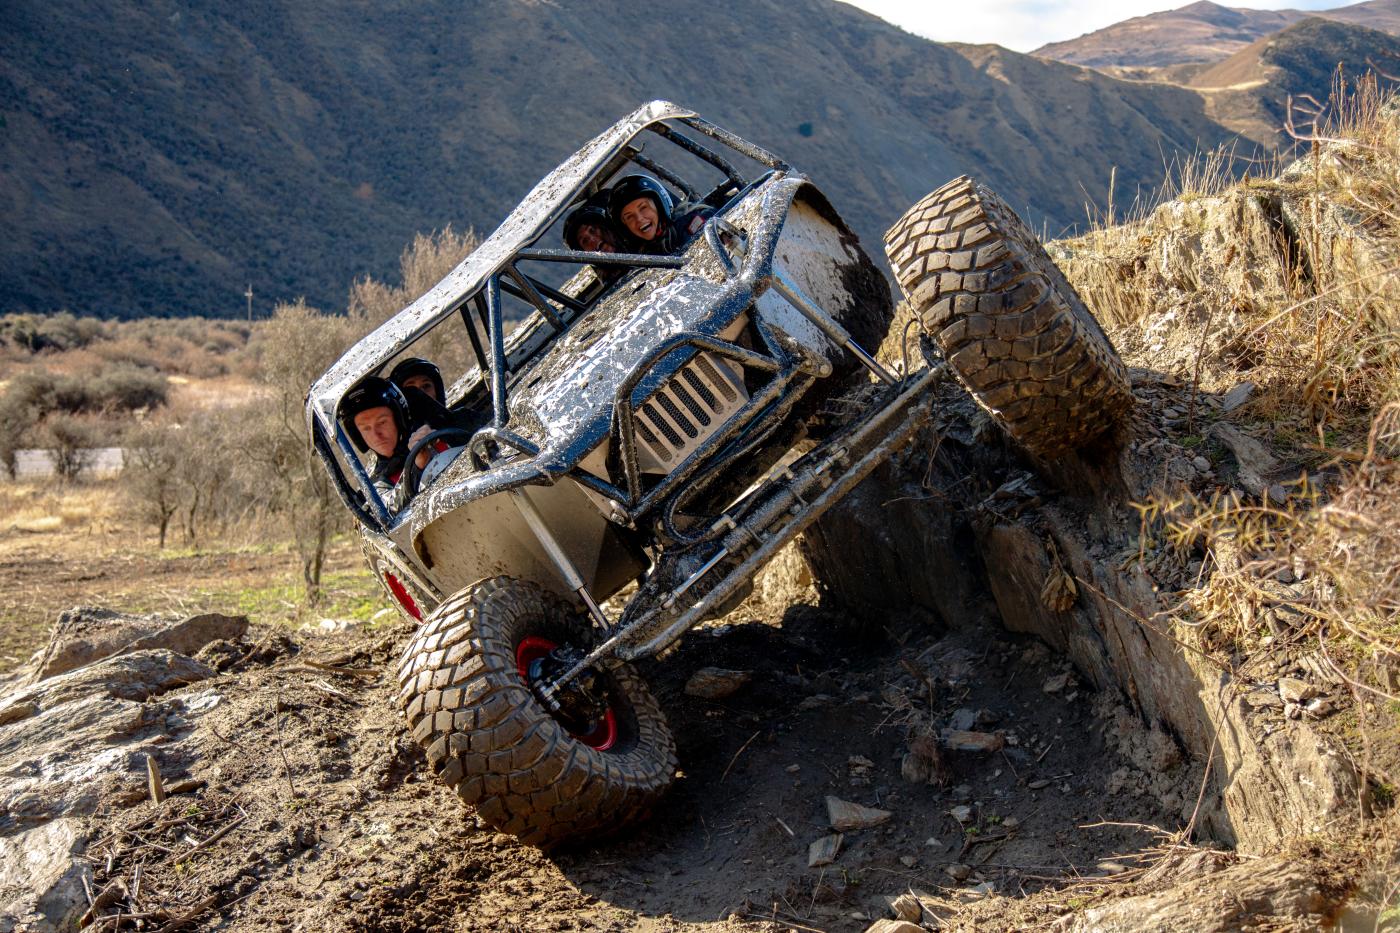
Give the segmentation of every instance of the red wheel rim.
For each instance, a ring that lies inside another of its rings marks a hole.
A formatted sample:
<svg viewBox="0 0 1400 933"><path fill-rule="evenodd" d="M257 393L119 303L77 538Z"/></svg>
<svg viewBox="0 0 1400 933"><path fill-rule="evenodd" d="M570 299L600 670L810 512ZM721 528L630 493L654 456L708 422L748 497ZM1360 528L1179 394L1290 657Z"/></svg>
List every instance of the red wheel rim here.
<svg viewBox="0 0 1400 933"><path fill-rule="evenodd" d="M570 730L570 734L588 746L601 751L607 751L615 745L618 737L617 718L610 703L608 708L602 719L588 732L581 733ZM559 646L548 638L537 636L527 636L518 643L515 654L518 673L525 683L529 685L529 666L536 660L546 656Z"/></svg>
<svg viewBox="0 0 1400 933"><path fill-rule="evenodd" d="M421 611L403 583L391 572L385 570L384 577L387 586L392 594L408 614L414 619L421 622L422 618Z"/></svg>

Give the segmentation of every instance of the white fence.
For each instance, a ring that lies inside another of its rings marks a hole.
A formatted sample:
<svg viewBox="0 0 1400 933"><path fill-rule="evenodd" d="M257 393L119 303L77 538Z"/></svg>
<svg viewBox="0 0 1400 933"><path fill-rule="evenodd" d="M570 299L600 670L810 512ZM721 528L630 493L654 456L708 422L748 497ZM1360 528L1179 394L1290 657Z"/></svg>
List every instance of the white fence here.
<svg viewBox="0 0 1400 933"><path fill-rule="evenodd" d="M55 472L52 451L44 449L22 449L16 451L16 479L37 479L51 477ZM85 449L83 453L84 461L83 474L90 476L113 476L123 468L124 456L122 448L115 447ZM5 474L0 469L0 478Z"/></svg>

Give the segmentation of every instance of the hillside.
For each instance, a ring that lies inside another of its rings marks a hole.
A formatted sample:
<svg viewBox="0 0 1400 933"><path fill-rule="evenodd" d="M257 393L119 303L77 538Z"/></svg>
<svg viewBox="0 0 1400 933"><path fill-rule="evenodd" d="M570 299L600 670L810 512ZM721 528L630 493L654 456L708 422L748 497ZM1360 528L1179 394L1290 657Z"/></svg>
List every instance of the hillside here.
<svg viewBox="0 0 1400 933"><path fill-rule="evenodd" d="M1135 17L1068 41L1047 44L1030 53L1040 57L1097 68L1160 68L1186 63L1222 61L1259 39L1313 16L1384 31L1400 35L1400 0L1374 0L1324 11L1262 10L1227 7L1203 0L1174 10Z"/></svg>
<svg viewBox="0 0 1400 933"><path fill-rule="evenodd" d="M1194 75L1187 85L1204 95L1208 113L1218 121L1239 131L1243 136L1266 146L1285 146L1290 142L1284 130L1289 94L1297 99L1306 94L1318 101L1326 101L1339 66L1349 80L1366 71L1370 62L1400 61L1400 38L1380 31L1312 17L1271 36L1260 39L1230 57ZM1295 113L1295 123L1306 124L1307 117Z"/></svg>
<svg viewBox="0 0 1400 933"><path fill-rule="evenodd" d="M939 45L919 39L846 5L825 0L760 0L737 18L728 10L692 1L659 17L651 4L492 0L471 4L304 5L281 0L236 6L80 1L56 6L21 0L9 4L0 57L0 202L8 231L0 250L0 308L9 311L71 309L79 313L243 315L245 284L252 282L257 312L301 295L324 308L342 307L348 283L362 274L387 275L413 233L446 225L489 231L539 176L597 131L647 98L670 97L778 151L821 183L868 243L925 191L962 172L975 171L1052 234L1083 219L1085 198L1104 203L1113 166L1119 193L1156 185L1171 153L1216 145L1231 134L1206 117L1198 96L1179 89L1126 83L996 48Z"/></svg>

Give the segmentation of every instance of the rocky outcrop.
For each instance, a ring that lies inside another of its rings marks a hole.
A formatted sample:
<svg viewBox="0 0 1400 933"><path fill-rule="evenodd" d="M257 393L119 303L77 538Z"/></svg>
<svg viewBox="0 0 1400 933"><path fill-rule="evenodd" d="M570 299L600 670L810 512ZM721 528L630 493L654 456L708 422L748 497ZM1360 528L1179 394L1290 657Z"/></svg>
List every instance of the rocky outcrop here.
<svg viewBox="0 0 1400 933"><path fill-rule="evenodd" d="M1157 893L1119 899L1107 905L1089 909L1078 915L1068 915L1052 928L1060 933L1097 933L1110 930L1179 931L1183 933L1226 933L1243 929L1266 929L1277 923L1281 929L1325 929L1335 899L1327 888L1336 886L1318 878L1306 865L1282 858L1248 862L1219 872L1203 884L1214 863L1207 858L1199 860L1194 882L1183 877L1169 889Z"/></svg>
<svg viewBox="0 0 1400 933"><path fill-rule="evenodd" d="M222 702L215 689L180 690L214 677L214 669L171 648L192 651L215 639L238 638L246 629L247 619L213 615L171 620L79 609L61 615L50 644L18 686L0 694L0 929L49 930L66 929L86 904L83 881L91 875L81 856L88 842L85 818L104 804L138 802L147 796L148 769L177 776L191 765L195 752L182 740L189 736L194 720Z"/></svg>
<svg viewBox="0 0 1400 933"><path fill-rule="evenodd" d="M1198 482L1204 477L1173 443L1127 443L1037 466L1022 462L996 434L979 429L982 417L966 402L949 398L939 424L807 531L804 550L826 595L866 619L920 606L952 629L1001 627L1038 636L1066 657L1096 689L1110 691L1163 736L1172 736L1199 773L1209 768L1209 784L1198 813L1195 799L1174 799L1184 823L1192 817L1209 836L1248 852L1262 852L1357 809L1358 779L1350 764L1310 723L1263 711L1241 698L1246 685L1174 634L1165 618L1163 571L1139 558L1139 517L1127 503L1142 500L1162 475Z"/></svg>

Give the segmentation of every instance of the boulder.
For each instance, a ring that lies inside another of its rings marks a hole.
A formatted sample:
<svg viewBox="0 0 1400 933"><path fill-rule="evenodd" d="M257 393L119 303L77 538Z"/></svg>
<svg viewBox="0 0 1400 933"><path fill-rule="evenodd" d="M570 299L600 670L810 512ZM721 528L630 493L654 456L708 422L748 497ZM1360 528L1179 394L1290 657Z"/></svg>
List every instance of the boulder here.
<svg viewBox="0 0 1400 933"><path fill-rule="evenodd" d="M1120 899L1105 906L1086 909L1065 926L1056 927L1064 931L1135 930L1188 930L1210 933L1260 928L1326 929L1331 900L1321 888L1318 877L1305 866L1278 857L1260 861L1250 861L1230 869L1211 884L1183 883L1161 892Z"/></svg>
<svg viewBox="0 0 1400 933"><path fill-rule="evenodd" d="M166 717L189 713L185 699L150 702L168 691L213 676L213 670L187 657L163 650L138 652L98 662L19 690L0 700L0 716L15 709L29 713L0 727L0 808L19 826L33 826L53 819L90 813L105 791L127 774L145 773L145 755L167 740Z"/></svg>
<svg viewBox="0 0 1400 933"><path fill-rule="evenodd" d="M216 640L236 641L247 631L247 617L208 613L180 619L157 615L131 615L98 608L81 607L64 611L59 616L49 643L39 657L30 678L31 682L47 679L101 659L136 651L161 648L187 655L193 654L205 645Z"/></svg>
<svg viewBox="0 0 1400 933"><path fill-rule="evenodd" d="M65 818L52 821L41 826L0 838L0 929L42 931L72 928L85 907L84 878L90 876L90 867L79 858L87 842L81 820Z"/></svg>

